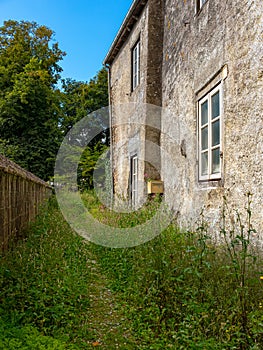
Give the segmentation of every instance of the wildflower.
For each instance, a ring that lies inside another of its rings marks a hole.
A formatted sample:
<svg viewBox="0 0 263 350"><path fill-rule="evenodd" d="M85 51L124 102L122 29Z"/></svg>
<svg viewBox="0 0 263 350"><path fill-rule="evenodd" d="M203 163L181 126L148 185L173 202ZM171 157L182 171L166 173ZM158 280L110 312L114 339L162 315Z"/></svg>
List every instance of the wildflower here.
<svg viewBox="0 0 263 350"><path fill-rule="evenodd" d="M260 280L263 280L263 276L260 276Z"/></svg>
<svg viewBox="0 0 263 350"><path fill-rule="evenodd" d="M95 347L100 345L100 342L96 341L91 344Z"/></svg>

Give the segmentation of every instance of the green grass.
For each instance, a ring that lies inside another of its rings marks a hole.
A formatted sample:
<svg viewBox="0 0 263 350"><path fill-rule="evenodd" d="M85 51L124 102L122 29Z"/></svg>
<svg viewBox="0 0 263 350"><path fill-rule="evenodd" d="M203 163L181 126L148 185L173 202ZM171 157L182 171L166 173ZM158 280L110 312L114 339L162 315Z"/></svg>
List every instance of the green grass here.
<svg viewBox="0 0 263 350"><path fill-rule="evenodd" d="M88 284L90 276L90 271L87 265L87 261L90 253L80 237L74 235L61 215L53 200L46 209L26 234L26 238L13 246L8 253L1 257L0 264L0 321L10 325L12 330L26 326L32 326L42 335L49 336L67 341L72 344L76 343L84 348L87 340L92 336L87 331L86 325L88 321L87 310L89 306L89 293ZM4 335L8 330L0 332Z"/></svg>
<svg viewBox="0 0 263 350"><path fill-rule="evenodd" d="M90 190L82 193L82 199L85 206L89 209L90 213L102 223L106 225L116 227L123 228L127 228L134 227L145 222L153 217L156 212L161 204L162 199L158 194L154 199L147 202L139 209L136 211L132 211L128 213L116 212L106 207L105 205L101 204L95 192L95 191Z"/></svg>
<svg viewBox="0 0 263 350"><path fill-rule="evenodd" d="M203 256L203 262L201 263L202 248L198 244L194 234L187 234L179 233L171 226L167 231L153 241L142 246L130 249L115 250L97 247L97 252L104 270L109 278L111 289L121 296L120 300L128 318L133 321L134 331L141 340L140 349L241 349L261 349L263 345L262 283L259 278L262 267L262 260L253 266L247 273L246 299L247 333L242 332L242 315L239 296L240 288L233 277L231 263L222 251L209 247Z"/></svg>
<svg viewBox="0 0 263 350"><path fill-rule="evenodd" d="M263 282L260 278L263 274L263 259L248 238L252 232L251 219L248 206L248 224L241 224L238 219L234 228L229 232L226 226L221 229L222 240L227 239L219 246L214 246L203 222L195 232L180 232L174 225L170 225L162 234L150 242L134 248L114 249L84 243L83 239L73 233L61 215L53 198L46 209L28 231L25 239L16 243L0 260L0 349L10 350L17 349L90 349L95 347L91 344L99 339L98 349L163 349L245 349L258 350L263 348ZM146 220L152 216L158 206L158 201L149 204L136 215L136 213L120 215L104 208L90 192L83 195L86 204L96 217L105 223L117 225L121 227L129 227ZM119 326L112 326L112 319L105 323L105 313L114 319ZM100 300L99 304L91 306L92 300L91 295ZM102 327L95 329L89 324L91 320ZM113 316L110 308L111 303L115 305ZM131 333L127 339L126 332ZM95 260L95 265L90 264Z"/></svg>
<svg viewBox="0 0 263 350"><path fill-rule="evenodd" d="M233 227L229 228L223 226L220 233L222 240L221 245L215 246L207 233L207 226L202 220L199 228L194 232L181 232L173 225L152 241L138 247L126 249L112 249L101 247L94 247L96 253L105 273L108 277L110 288L120 296L120 302L126 315L133 323L134 331L140 341L140 349L252 349L263 349L263 281L259 279L263 274L263 259L251 241L251 233L255 234L251 223L250 198L248 198L246 223L241 223L240 215L236 214L236 221ZM96 217L102 217L105 222L110 223L112 219L117 226L124 227L123 219L129 225L131 219L104 209ZM228 221L225 216L223 222ZM150 205L150 210L155 209Z"/></svg>
<svg viewBox="0 0 263 350"><path fill-rule="evenodd" d="M55 339L49 336L45 336L38 331L35 327L31 326L18 327L11 324L5 324L1 319L0 324L0 350L26 350L30 349L49 350L56 350L73 349L77 349L72 345L67 344L64 340Z"/></svg>

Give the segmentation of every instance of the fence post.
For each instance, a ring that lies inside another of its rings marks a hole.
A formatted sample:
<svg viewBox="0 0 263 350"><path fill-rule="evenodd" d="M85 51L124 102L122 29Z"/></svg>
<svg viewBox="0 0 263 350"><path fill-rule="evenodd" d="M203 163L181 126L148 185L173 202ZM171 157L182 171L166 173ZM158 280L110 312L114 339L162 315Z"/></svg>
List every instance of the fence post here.
<svg viewBox="0 0 263 350"><path fill-rule="evenodd" d="M8 248L8 244L13 238L18 236L25 227L35 218L42 203L51 195L52 191L51 187L48 184L31 173L25 170L5 157L0 154L0 251Z"/></svg>

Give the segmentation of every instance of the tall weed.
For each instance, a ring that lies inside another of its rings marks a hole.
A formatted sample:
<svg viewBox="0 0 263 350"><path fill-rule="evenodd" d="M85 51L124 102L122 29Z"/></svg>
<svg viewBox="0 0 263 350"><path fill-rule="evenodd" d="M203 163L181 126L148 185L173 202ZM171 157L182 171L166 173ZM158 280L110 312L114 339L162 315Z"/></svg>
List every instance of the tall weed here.
<svg viewBox="0 0 263 350"><path fill-rule="evenodd" d="M251 223L250 194L246 206L247 213L246 225L241 222L241 217L236 211L236 218L230 230L226 225L226 209L223 213L223 222L221 232L221 244L215 245L213 240L208 234L208 224L201 218L201 223L195 232L180 232L176 226L171 225L159 236L152 241L134 248L118 249L113 249L94 246L93 248L105 272L109 278L111 288L122 295L120 303L126 312L127 317L133 320L134 330L141 339L141 349L259 349L263 348L263 322L262 303L263 281L259 279L263 272L263 258L253 247L251 236L254 231ZM122 219L117 223L123 225ZM126 225L131 224L127 218ZM148 213L144 218L152 214Z"/></svg>
<svg viewBox="0 0 263 350"><path fill-rule="evenodd" d="M0 264L0 320L14 327L20 327L32 325L42 334L58 338L65 337L71 342L84 343L91 337L87 330L88 317L87 312L90 304L89 297L89 284L90 272L87 262L89 258L89 251L81 238L74 235L60 213L54 200L51 200L46 211L42 212L37 221L31 227L27 234L26 238L16 243L11 250L1 257Z"/></svg>

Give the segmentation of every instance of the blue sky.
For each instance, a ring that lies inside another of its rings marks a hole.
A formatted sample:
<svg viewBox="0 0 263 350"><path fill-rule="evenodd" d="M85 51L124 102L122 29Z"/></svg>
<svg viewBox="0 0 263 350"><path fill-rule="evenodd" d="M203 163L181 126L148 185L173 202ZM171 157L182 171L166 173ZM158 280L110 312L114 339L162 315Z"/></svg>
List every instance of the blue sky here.
<svg viewBox="0 0 263 350"><path fill-rule="evenodd" d="M34 21L41 25L45 25L55 32L55 40L59 43L59 47L68 54L60 63L63 69L62 78L71 78L77 80L86 81L95 76L102 66L102 62L133 0L30 0L0 0L0 26L2 26L4 21L9 19Z"/></svg>

